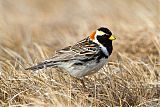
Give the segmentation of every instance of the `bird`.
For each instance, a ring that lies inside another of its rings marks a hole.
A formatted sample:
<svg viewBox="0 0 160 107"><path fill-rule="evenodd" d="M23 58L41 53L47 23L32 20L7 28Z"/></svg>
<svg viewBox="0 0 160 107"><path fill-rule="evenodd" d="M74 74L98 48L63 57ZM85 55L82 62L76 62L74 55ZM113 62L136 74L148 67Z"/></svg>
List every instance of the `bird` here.
<svg viewBox="0 0 160 107"><path fill-rule="evenodd" d="M26 70L30 70L34 71L46 68L59 68L66 71L72 76L78 79L80 79L84 77L95 73L101 69L107 63L108 59L111 54L113 49L112 42L112 41L116 39L116 38L108 28L104 27L100 27L94 31L89 35L87 37L71 46L68 46L59 50L56 51L54 56L30 67L25 69Z"/></svg>

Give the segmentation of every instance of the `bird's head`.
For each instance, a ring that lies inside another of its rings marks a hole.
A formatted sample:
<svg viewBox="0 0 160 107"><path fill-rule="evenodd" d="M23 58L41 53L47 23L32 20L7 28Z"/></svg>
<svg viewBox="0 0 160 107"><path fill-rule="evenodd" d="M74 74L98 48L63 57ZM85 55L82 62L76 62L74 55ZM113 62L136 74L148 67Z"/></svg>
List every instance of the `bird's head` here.
<svg viewBox="0 0 160 107"><path fill-rule="evenodd" d="M112 35L112 33L109 29L104 27L101 27L99 28L95 31L91 33L89 37L90 39L91 40L99 45L105 46L106 47L108 45L112 45L112 41L116 39L114 35Z"/></svg>

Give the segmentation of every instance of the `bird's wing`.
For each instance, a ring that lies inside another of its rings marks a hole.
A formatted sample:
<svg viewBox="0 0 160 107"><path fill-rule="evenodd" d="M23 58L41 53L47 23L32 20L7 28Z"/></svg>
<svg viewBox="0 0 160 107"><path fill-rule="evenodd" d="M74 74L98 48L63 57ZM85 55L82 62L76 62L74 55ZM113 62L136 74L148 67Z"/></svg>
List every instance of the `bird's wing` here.
<svg viewBox="0 0 160 107"><path fill-rule="evenodd" d="M37 70L42 69L48 67L56 67L60 64L64 62L75 60L77 60L85 62L89 61L94 59L96 55L100 52L99 46L93 42L88 39L90 38L87 38L83 40L72 46L69 46L60 50L56 51L56 55L51 58L47 60L41 62L36 65L26 69L27 70Z"/></svg>
<svg viewBox="0 0 160 107"><path fill-rule="evenodd" d="M86 58L86 57L89 58L90 58L99 53L100 49L99 50L99 45L98 45L95 43L89 40L89 38L85 38L87 39L82 39L84 40L80 41L74 45L73 46L69 46L60 50L56 51L56 55L52 58L55 60L57 59L58 60L69 60L82 59L82 60Z"/></svg>

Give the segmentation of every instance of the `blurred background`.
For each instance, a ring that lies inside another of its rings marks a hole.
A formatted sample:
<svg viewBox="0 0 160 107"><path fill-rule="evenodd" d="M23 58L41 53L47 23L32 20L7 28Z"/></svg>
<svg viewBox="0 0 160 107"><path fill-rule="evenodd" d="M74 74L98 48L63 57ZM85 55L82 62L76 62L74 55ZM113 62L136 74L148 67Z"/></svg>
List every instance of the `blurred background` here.
<svg viewBox="0 0 160 107"><path fill-rule="evenodd" d="M67 105L71 107L72 103L76 107L98 106L105 107L109 106L112 107L118 106L123 107L135 106L140 107L150 107L154 105L157 107L160 105L160 92L159 88L160 76L160 20L160 0L0 0L0 106L13 105L23 106L25 107L30 104L41 107L51 107L59 105L58 107L63 107ZM108 27L117 38L113 43L113 53L109 59L110 65L101 70L100 72L88 77L85 81L88 88L87 92L76 80L71 80L70 76L53 69L49 70L44 70L45 72L36 73L25 71L24 68L28 67L42 60L53 56L55 51L56 50L71 45L84 38L101 26Z"/></svg>
<svg viewBox="0 0 160 107"><path fill-rule="evenodd" d="M86 0L78 0L80 1L71 0L67 1L63 0L35 0L31 1L25 0L13 0L15 1L7 0L0 0L0 44L6 47L11 48L21 54L23 45L28 48L35 43L41 46L46 51L50 50L48 54L54 55L52 51L64 47L67 45L71 45L89 35L93 31L99 27L102 26L108 27L117 37L117 39L114 43L114 52L120 52L126 54L141 56L153 54L158 54L152 41L159 35L160 23L160 0L103 0L99 1L93 0L88 1Z"/></svg>

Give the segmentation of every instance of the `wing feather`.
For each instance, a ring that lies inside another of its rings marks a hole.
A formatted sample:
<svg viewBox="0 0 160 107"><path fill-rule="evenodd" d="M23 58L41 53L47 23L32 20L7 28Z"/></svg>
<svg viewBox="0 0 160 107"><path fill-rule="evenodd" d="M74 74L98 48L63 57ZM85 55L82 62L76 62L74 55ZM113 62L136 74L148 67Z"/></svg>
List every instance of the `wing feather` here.
<svg viewBox="0 0 160 107"><path fill-rule="evenodd" d="M68 60L81 59L85 59L87 57L93 57L94 55L99 53L100 49L99 50L99 45L98 45L95 43L89 40L89 38L87 38L79 42L71 47L71 46L66 47L60 50L56 51L56 55L52 58L55 60L65 60L63 59Z"/></svg>
<svg viewBox="0 0 160 107"><path fill-rule="evenodd" d="M100 48L97 44L89 40L89 38L87 38L83 40L72 46L69 46L57 51L56 52L55 56L54 56L48 60L44 60L46 61L41 62L36 65L26 69L27 70L35 70L42 69L48 67L57 67L61 62L65 62L73 60L78 60L84 62L86 62L94 59L95 57L95 55L99 54L100 50L99 48Z"/></svg>

